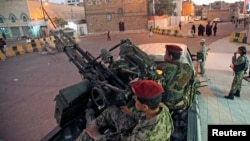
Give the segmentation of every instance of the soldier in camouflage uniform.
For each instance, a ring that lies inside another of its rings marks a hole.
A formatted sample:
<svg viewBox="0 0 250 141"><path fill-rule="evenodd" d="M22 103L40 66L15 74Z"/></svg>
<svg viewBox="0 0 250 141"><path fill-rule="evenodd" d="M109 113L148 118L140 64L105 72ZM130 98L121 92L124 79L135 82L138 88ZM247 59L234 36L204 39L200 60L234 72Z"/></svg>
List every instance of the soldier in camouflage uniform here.
<svg viewBox="0 0 250 141"><path fill-rule="evenodd" d="M170 110L175 110L187 108L186 105L187 101L189 101L188 97L184 97L185 93L187 90L187 86L190 81L190 80L194 78L194 73L192 68L189 64L185 63L180 60L182 52L182 48L178 46L174 45L166 45L165 59L166 63L161 64L158 66L163 72L162 74L164 78L165 79L163 84L162 84L165 90L165 94L163 96L163 100Z"/></svg>
<svg viewBox="0 0 250 141"><path fill-rule="evenodd" d="M77 141L88 141L86 140L105 141L107 140L112 141L169 141L170 137L173 132L173 122L170 114L168 109L165 105L161 103L162 98L162 94L164 90L161 85L154 81L150 80L141 80L131 84L131 90L135 95L135 105L136 112L131 112L126 105L121 107L112 106L104 110L83 132L79 137ZM116 132L108 134L100 134L99 129L102 127L106 127L111 126L116 128ZM132 131L128 133L125 132L132 128Z"/></svg>
<svg viewBox="0 0 250 141"><path fill-rule="evenodd" d="M205 74L205 65L207 53L206 40L205 39L201 39L200 43L201 47L201 50L199 51L202 55L202 59L200 60L198 60L198 61L200 65L200 74L203 75Z"/></svg>
<svg viewBox="0 0 250 141"><path fill-rule="evenodd" d="M240 97L240 94L242 82L244 75L244 68L247 57L246 56L246 51L247 53L246 47L242 46L239 46L237 52L235 52L233 57L232 58L232 64L230 66L234 71L235 75L232 83L230 92L228 96L225 96L225 98L233 100L234 98L234 96ZM237 58L237 54L239 54L239 55Z"/></svg>

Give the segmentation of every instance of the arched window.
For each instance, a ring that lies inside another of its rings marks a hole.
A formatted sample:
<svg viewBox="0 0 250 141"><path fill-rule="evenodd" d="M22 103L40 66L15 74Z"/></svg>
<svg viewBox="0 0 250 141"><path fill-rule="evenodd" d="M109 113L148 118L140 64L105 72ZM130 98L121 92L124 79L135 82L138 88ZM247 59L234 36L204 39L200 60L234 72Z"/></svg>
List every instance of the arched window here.
<svg viewBox="0 0 250 141"><path fill-rule="evenodd" d="M27 15L23 13L22 15L21 13L21 18L23 22L28 22L28 18L29 19Z"/></svg>
<svg viewBox="0 0 250 141"><path fill-rule="evenodd" d="M10 14L9 18L11 22L11 23L15 23L16 21L16 17L12 14Z"/></svg>
<svg viewBox="0 0 250 141"><path fill-rule="evenodd" d="M0 17L0 24L3 23L4 23L4 19L1 15Z"/></svg>

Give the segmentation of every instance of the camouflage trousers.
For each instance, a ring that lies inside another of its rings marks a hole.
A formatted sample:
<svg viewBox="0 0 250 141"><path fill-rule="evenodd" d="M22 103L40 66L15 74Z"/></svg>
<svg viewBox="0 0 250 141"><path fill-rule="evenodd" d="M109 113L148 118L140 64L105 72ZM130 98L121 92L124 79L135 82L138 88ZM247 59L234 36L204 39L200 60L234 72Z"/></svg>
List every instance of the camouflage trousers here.
<svg viewBox="0 0 250 141"><path fill-rule="evenodd" d="M241 88L242 82L244 75L244 71L239 72L235 73L235 74L231 87L230 93L236 93L237 90L239 90L240 92Z"/></svg>
<svg viewBox="0 0 250 141"><path fill-rule="evenodd" d="M126 131L127 129L132 127L136 125L136 120L130 116L121 111L118 107L114 106L111 106L106 109L95 119L95 123L98 129L105 127L111 127L116 129L117 130L113 133L110 133L106 135L106 139L110 141L117 141L122 140L123 136L123 131ZM78 138L77 141L93 141L86 133L82 133Z"/></svg>
<svg viewBox="0 0 250 141"><path fill-rule="evenodd" d="M205 73L205 62L200 62L200 73L203 74Z"/></svg>

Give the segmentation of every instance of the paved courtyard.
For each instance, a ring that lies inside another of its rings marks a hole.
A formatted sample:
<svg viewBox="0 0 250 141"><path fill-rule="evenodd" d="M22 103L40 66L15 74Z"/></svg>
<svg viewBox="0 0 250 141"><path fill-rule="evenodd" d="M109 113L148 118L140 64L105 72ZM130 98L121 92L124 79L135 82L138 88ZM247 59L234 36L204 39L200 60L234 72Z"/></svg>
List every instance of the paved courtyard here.
<svg viewBox="0 0 250 141"><path fill-rule="evenodd" d="M55 104L54 99L60 89L72 85L81 81L81 77L73 64L69 62L67 56L63 53L58 53L55 55L49 55L37 53L32 53L8 58L4 61L0 61L0 113L0 139L7 141L38 141L56 126L56 122L54 118L54 114ZM198 96L200 112L202 141L207 141L207 124L249 124L250 114L247 108L250 107L250 89L248 81L243 83L241 98L237 98L233 101L224 99L223 96L228 94L233 77L233 73L229 68L231 56L238 46L243 44L229 42L229 35L235 30L233 24L229 23L222 23L218 25L218 36L189 38L185 37L177 37L165 36L154 34L154 37L148 38L148 32L141 32L137 33L127 32L121 34L111 33L111 41L106 41L106 36L102 35L83 37L80 38L80 45L84 50L88 50L96 56L99 54L101 48L110 48L119 43L121 39L129 38L134 44L152 43L161 42L175 42L187 44L192 53L196 53L200 47L199 42L201 38L205 38L210 49L208 56L208 60L206 66L206 76L201 78L205 80L209 79L208 83L208 87L201 88L202 94ZM191 29L192 24L188 23L183 26L183 34L187 33L187 30ZM240 25L236 31L244 30ZM249 55L250 48L246 44ZM12 45L17 42L11 42ZM116 49L114 53L119 52Z"/></svg>

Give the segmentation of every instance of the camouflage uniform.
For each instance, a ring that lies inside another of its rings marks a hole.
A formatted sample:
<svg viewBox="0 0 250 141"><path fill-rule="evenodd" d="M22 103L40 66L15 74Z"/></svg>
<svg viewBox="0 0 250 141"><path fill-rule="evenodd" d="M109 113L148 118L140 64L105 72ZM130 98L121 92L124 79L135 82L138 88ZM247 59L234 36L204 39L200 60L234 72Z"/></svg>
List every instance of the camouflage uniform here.
<svg viewBox="0 0 250 141"><path fill-rule="evenodd" d="M162 66L163 73L164 74L162 74L165 79L165 82L162 84L166 92L167 96L163 97L164 102L171 110L174 109L179 108L181 109L185 107L185 102L183 103L182 99L188 100L188 97L183 97L187 89L185 89L187 85L194 76L194 74L193 70L189 64L180 62L181 61L174 61L171 63L165 63L163 67ZM176 106L171 104L175 103L175 104L179 103L180 102L183 104L178 106L181 106L179 107L174 107Z"/></svg>
<svg viewBox="0 0 250 141"><path fill-rule="evenodd" d="M231 87L230 93L236 94L235 93L237 92L235 91L240 91L241 89L242 82L244 75L244 70L240 70L242 71L235 72L235 74ZM232 63L235 65L239 65L245 63L246 59L246 55L241 55L243 56L239 56L238 58L235 56L232 57Z"/></svg>
<svg viewBox="0 0 250 141"><path fill-rule="evenodd" d="M106 109L101 115L96 118L95 123L97 127L98 128L102 127L111 126L115 127L117 130L118 135L114 136L105 135L101 135L101 137L96 141L104 141L108 140L117 141L169 141L170 137L173 132L173 122L170 114L168 109L165 105L161 103L160 106L161 112L156 116L150 119L145 119L145 115L139 112L135 112L130 116L121 111L118 107L114 106L112 106ZM134 127L132 131L129 135L123 136L125 135L122 135L121 131L125 130L130 127ZM82 134L81 134L78 141L87 141L85 136L87 135L84 133Z"/></svg>
<svg viewBox="0 0 250 141"><path fill-rule="evenodd" d="M200 52L203 54L203 58L201 62L200 63L200 73L203 74L205 73L205 65L207 52L207 48L205 44L206 43L204 43L201 48Z"/></svg>

